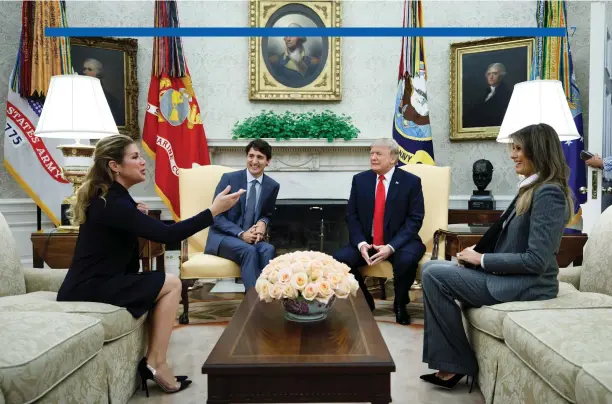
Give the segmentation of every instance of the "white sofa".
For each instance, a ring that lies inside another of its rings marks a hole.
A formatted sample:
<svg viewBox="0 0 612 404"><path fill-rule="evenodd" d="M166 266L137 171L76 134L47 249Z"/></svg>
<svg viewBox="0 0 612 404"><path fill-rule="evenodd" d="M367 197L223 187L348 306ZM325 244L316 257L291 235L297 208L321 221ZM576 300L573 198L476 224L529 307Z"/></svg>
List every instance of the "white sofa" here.
<svg viewBox="0 0 612 404"><path fill-rule="evenodd" d="M584 251L583 266L560 269L560 290L557 298L545 301L531 302L514 302L463 310L465 326L480 367L478 382L487 404L534 403L550 404L563 403L596 404L612 404L612 207L603 212L599 222L590 235Z"/></svg>
<svg viewBox="0 0 612 404"><path fill-rule="evenodd" d="M66 270L22 268L14 239L4 218L0 213L0 404L45 403L87 403L94 404L114 403L125 404L140 385L137 373L137 364L144 354L147 339L146 314L136 321L126 309L106 304L83 302L56 302L56 294L66 274Z"/></svg>

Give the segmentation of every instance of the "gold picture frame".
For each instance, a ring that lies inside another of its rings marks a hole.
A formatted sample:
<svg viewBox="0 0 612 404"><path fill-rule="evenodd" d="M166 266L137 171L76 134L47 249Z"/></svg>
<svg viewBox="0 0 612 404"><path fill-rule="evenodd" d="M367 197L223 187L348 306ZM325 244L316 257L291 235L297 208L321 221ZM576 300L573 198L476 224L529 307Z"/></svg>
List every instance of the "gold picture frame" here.
<svg viewBox="0 0 612 404"><path fill-rule="evenodd" d="M120 133L127 135L137 140L141 137L138 122L138 95L137 66L137 55L138 43L136 39L128 38L84 37L73 37L71 41L71 60L74 71L79 74L88 74L100 78L103 89Z"/></svg>
<svg viewBox="0 0 612 404"><path fill-rule="evenodd" d="M342 100L341 85L341 37L306 37L304 41L295 37L292 42L285 42L282 37L250 37L249 42L249 100L263 100L267 101L282 100L307 101L338 101ZM305 28L324 27L341 27L341 9L340 0L309 0L297 1L275 0L249 0L249 27L283 27L300 26ZM295 50L291 53L296 57L290 58L287 50L292 44Z"/></svg>
<svg viewBox="0 0 612 404"><path fill-rule="evenodd" d="M496 139L515 84L529 80L532 68L532 54L535 44L535 38L521 38L495 38L450 44L450 140L455 141Z"/></svg>

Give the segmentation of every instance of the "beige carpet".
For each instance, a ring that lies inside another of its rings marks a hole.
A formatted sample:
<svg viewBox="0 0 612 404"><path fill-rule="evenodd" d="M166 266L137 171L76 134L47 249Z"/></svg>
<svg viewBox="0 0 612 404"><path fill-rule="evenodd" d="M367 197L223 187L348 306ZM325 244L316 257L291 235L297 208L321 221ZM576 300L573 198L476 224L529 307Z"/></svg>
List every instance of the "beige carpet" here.
<svg viewBox="0 0 612 404"><path fill-rule="evenodd" d="M379 327L396 365L396 372L392 374L392 396L394 404L482 404L485 400L476 386L470 395L464 382L459 384L455 390L450 391L439 389L420 380L419 375L430 371L421 360L423 327L419 325L403 326L387 322L378 322ZM223 324L207 324L205 325L190 325L177 327L172 335L169 352L169 360L175 374L189 375L194 382L187 390L174 394L165 394L156 386L149 382L150 396L148 400L142 391L138 390L128 403L133 404L176 404L207 403L207 377L201 374L201 367L218 339L225 328Z"/></svg>

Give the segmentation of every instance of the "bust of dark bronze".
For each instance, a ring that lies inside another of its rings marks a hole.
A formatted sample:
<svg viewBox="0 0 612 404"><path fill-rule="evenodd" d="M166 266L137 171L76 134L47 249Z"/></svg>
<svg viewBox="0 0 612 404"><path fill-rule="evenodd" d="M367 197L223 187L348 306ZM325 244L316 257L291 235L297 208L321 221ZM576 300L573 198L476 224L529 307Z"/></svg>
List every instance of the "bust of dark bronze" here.
<svg viewBox="0 0 612 404"><path fill-rule="evenodd" d="M473 181L480 192L484 191L491 181L493 173L493 167L490 161L484 159L480 159L473 163Z"/></svg>
<svg viewBox="0 0 612 404"><path fill-rule="evenodd" d="M473 167L473 181L478 190L474 190L468 204L468 208L471 210L495 210L496 203L490 191L485 190L492 180L493 170L493 166L489 160L481 159L474 162Z"/></svg>

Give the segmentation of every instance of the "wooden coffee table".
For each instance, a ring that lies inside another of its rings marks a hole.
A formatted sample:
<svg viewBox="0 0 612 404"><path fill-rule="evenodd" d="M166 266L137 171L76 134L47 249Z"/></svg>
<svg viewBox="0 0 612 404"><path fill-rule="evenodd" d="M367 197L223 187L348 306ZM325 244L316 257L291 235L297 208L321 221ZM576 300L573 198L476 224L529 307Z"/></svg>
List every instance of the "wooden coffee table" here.
<svg viewBox="0 0 612 404"><path fill-rule="evenodd" d="M345 300L337 299L325 320L314 323L297 323L286 320L280 302L267 303L259 301L256 291L250 289L243 301L202 367L202 373L208 376L208 404L253 403L364 402L376 404L391 403L390 385L391 373L395 371L395 364L361 291L356 296Z"/></svg>

